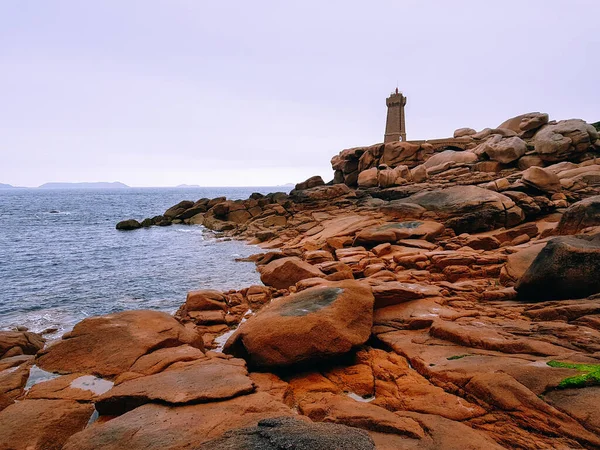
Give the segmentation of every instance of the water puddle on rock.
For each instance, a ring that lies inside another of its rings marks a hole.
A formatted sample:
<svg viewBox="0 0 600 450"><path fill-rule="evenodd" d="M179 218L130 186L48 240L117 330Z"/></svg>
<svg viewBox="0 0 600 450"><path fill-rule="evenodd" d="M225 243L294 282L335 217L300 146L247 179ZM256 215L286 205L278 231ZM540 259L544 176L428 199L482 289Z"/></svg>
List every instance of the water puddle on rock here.
<svg viewBox="0 0 600 450"><path fill-rule="evenodd" d="M90 417L87 424L86 423L86 428L88 427L98 420L99 416L99 414L97 410L95 408L94 411Z"/></svg>
<svg viewBox="0 0 600 450"><path fill-rule="evenodd" d="M35 385L39 383L51 380L60 376L60 375L45 371L41 369L34 364L30 369L29 377L26 384L25 389L26 391L30 389Z"/></svg>
<svg viewBox="0 0 600 450"><path fill-rule="evenodd" d="M351 392L347 392L346 395L352 399L359 402L366 402L368 403L373 401L377 397L373 396L367 397L365 398L355 393Z"/></svg>
<svg viewBox="0 0 600 450"><path fill-rule="evenodd" d="M113 387L114 383L91 375L85 375L76 379L71 382L70 387L90 391L97 395L102 395Z"/></svg>

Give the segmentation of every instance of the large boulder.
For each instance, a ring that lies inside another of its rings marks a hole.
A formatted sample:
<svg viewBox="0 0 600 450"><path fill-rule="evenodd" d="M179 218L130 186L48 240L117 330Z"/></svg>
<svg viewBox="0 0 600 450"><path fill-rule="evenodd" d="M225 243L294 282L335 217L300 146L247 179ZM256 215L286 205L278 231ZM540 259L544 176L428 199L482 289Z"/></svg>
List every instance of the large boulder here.
<svg viewBox="0 0 600 450"><path fill-rule="evenodd" d="M466 127L464 128L460 128L455 130L453 134L453 138L458 138L462 137L471 136L477 133L477 131L471 128Z"/></svg>
<svg viewBox="0 0 600 450"><path fill-rule="evenodd" d="M292 191L290 194L292 200L297 203L304 203L322 201L335 199L351 193L351 189L345 184L336 184L334 185L327 185L314 187L309 189Z"/></svg>
<svg viewBox="0 0 600 450"><path fill-rule="evenodd" d="M509 129L518 133L519 133L536 129L548 123L549 117L547 113L531 112L517 116L507 120L497 127L501 129Z"/></svg>
<svg viewBox="0 0 600 450"><path fill-rule="evenodd" d="M411 173L407 166L401 165L394 168L385 168L388 166L382 166L383 168L380 167L378 174L378 184L380 188L385 188L394 186L406 183L407 181L411 179Z"/></svg>
<svg viewBox="0 0 600 450"><path fill-rule="evenodd" d="M285 257L273 261L259 268L261 280L265 285L274 287L278 289L286 289L300 281L305 279L317 277L325 277L324 273L314 266L304 261L297 257Z"/></svg>
<svg viewBox="0 0 600 450"><path fill-rule="evenodd" d="M471 164L477 162L478 158L474 153L467 151L462 151L447 150L435 154L426 160L424 163L425 168L428 169L445 164L449 163L460 164Z"/></svg>
<svg viewBox="0 0 600 450"><path fill-rule="evenodd" d="M491 160L506 164L515 161L525 154L527 150L527 145L522 139L514 135L513 137L492 139L484 144L483 148L485 152Z"/></svg>
<svg viewBox="0 0 600 450"><path fill-rule="evenodd" d="M363 171L358 174L358 186L361 188L369 188L378 186L378 168L374 167Z"/></svg>
<svg viewBox="0 0 600 450"><path fill-rule="evenodd" d="M381 164L385 164L391 167L403 164L411 168L417 165L424 160L426 155L432 154L434 149L424 148L418 144L400 141L398 142L389 142L384 144L383 152L380 161Z"/></svg>
<svg viewBox="0 0 600 450"><path fill-rule="evenodd" d="M544 192L551 193L559 192L562 187L559 179L557 175L540 167L533 166L524 171L522 175L522 182L527 185Z"/></svg>
<svg viewBox="0 0 600 450"><path fill-rule="evenodd" d="M207 442L199 447L199 450L262 449L267 450L302 449L367 450L375 449L375 445L368 433L353 427L338 424L326 423L314 423L290 417L266 419L259 422L257 426L229 431L220 438Z"/></svg>
<svg viewBox="0 0 600 450"><path fill-rule="evenodd" d="M590 147L598 138L598 133L594 127L579 119L562 120L554 124L545 126L536 133L533 141L536 153L545 161L552 162L563 161L577 156L582 153L586 152Z"/></svg>
<svg viewBox="0 0 600 450"><path fill-rule="evenodd" d="M138 229L142 227L141 223L134 219L128 219L118 222L116 225L116 229L126 231L131 230Z"/></svg>
<svg viewBox="0 0 600 450"><path fill-rule="evenodd" d="M21 355L35 355L39 350L43 348L45 340L38 334L32 332L10 331L0 331L0 359Z"/></svg>
<svg viewBox="0 0 600 450"><path fill-rule="evenodd" d="M440 218L446 220L446 226L453 228L456 233L483 231L504 227L511 227L521 222L524 218L523 211L508 197L499 193L474 186L455 186L448 188L431 190L419 192L403 199L397 200L397 203L416 204L435 214Z"/></svg>
<svg viewBox="0 0 600 450"><path fill-rule="evenodd" d="M291 366L313 362L344 354L353 348L366 342L370 335L373 315L374 298L370 288L358 282L345 280L337 283L331 283L308 289L273 302L240 326L236 332L226 343L224 351L243 358L253 367L272 368Z"/></svg>
<svg viewBox="0 0 600 450"><path fill-rule="evenodd" d="M564 235L575 234L588 227L600 226L600 196L593 196L575 203L568 208L563 215L555 231L558 235Z"/></svg>
<svg viewBox="0 0 600 450"><path fill-rule="evenodd" d="M549 241L516 284L515 288L520 299L528 301L539 301L569 299L583 298L600 292L600 234L589 236L582 235L558 237Z"/></svg>
<svg viewBox="0 0 600 450"><path fill-rule="evenodd" d="M141 357L160 348L172 347L187 344L203 350L203 341L199 334L183 326L169 314L156 311L138 310L140 311L128 311L102 316L87 318L77 324L71 332L64 335L62 340L40 352L35 363L44 370L61 373L89 373L106 377L113 377L126 371Z"/></svg>
<svg viewBox="0 0 600 450"><path fill-rule="evenodd" d="M295 186L295 190L303 190L313 188L318 186L322 186L325 184L321 176L313 176L304 181L305 182L297 183Z"/></svg>

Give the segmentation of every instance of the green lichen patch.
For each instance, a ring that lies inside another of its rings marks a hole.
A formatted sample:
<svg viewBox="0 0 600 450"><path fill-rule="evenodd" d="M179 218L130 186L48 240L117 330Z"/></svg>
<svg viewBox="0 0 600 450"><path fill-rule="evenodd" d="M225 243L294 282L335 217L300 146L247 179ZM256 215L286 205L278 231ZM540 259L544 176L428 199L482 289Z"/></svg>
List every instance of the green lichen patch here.
<svg viewBox="0 0 600 450"><path fill-rule="evenodd" d="M384 225L378 228L382 231L390 229L413 229L417 228L423 224L423 222L421 221L404 221L406 222L402 222Z"/></svg>
<svg viewBox="0 0 600 450"><path fill-rule="evenodd" d="M560 388L579 388L594 385L600 385L600 364L583 364L555 361L553 360L546 363L549 367L574 369L583 372L582 374L566 378L561 381L558 386Z"/></svg>
<svg viewBox="0 0 600 450"><path fill-rule="evenodd" d="M464 354L460 355L455 355L445 358L448 360L456 360L464 358L465 357L472 356L474 355L468 354Z"/></svg>
<svg viewBox="0 0 600 450"><path fill-rule="evenodd" d="M290 301L279 308L279 314L282 316L304 316L318 311L332 304L344 290L340 288L327 287L303 291L295 295Z"/></svg>

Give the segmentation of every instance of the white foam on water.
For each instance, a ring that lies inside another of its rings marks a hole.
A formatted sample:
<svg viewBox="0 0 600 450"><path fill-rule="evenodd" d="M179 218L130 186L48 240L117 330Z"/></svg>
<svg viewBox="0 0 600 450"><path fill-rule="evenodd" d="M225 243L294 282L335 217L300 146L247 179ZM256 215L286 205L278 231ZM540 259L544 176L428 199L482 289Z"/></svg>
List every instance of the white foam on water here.
<svg viewBox="0 0 600 450"><path fill-rule="evenodd" d="M97 395L103 394L109 390L114 386L114 383L95 376L89 375L79 377L71 382L70 387L90 391Z"/></svg>
<svg viewBox="0 0 600 450"><path fill-rule="evenodd" d="M218 345L213 351L222 353L225 345L227 341L235 332L239 328L239 324L238 327L228 331L219 336L214 339L214 342ZM247 316L253 315L253 311L250 309L246 311L246 312L240 322L240 325L246 321L247 321Z"/></svg>
<svg viewBox="0 0 600 450"><path fill-rule="evenodd" d="M217 345L217 347L213 351L218 352L222 353L225 345L228 339L234 334L237 329L237 328L230 330L219 336L214 339L214 341Z"/></svg>
<svg viewBox="0 0 600 450"><path fill-rule="evenodd" d="M377 397L373 396L372 396L365 398L355 393L351 392L347 392L346 395L352 399L359 402L364 402L368 403L373 401Z"/></svg>

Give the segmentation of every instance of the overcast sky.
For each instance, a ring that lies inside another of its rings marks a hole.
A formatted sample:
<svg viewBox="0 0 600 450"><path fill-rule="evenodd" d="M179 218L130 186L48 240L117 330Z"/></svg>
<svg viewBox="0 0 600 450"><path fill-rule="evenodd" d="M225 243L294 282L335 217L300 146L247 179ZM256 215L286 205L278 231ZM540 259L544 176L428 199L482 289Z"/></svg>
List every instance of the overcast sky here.
<svg viewBox="0 0 600 450"><path fill-rule="evenodd" d="M582 118L590 122L600 121L600 0L531 1L313 0L292 1L114 0L0 0L0 182L32 187L50 181L121 181L133 186L165 186L186 183L207 186L273 185L299 181L317 173L331 180L330 158L344 148L382 142L385 123L385 98L397 85L407 97L406 120L408 139L447 137L457 128L467 126L477 129L496 126L511 116L530 111L548 112L553 119Z"/></svg>

